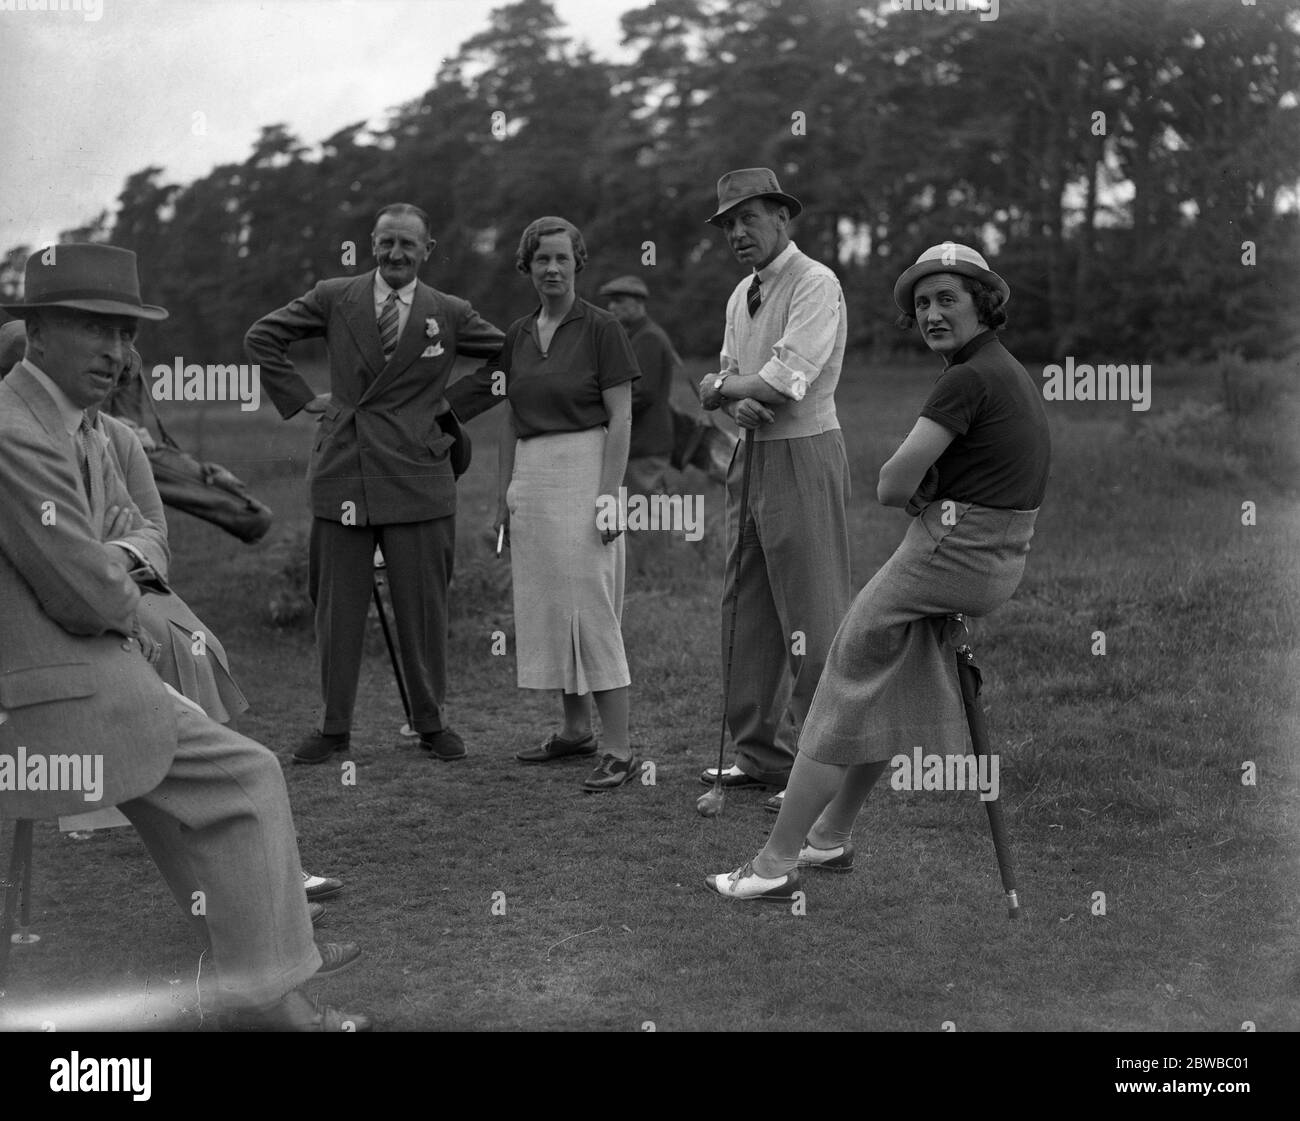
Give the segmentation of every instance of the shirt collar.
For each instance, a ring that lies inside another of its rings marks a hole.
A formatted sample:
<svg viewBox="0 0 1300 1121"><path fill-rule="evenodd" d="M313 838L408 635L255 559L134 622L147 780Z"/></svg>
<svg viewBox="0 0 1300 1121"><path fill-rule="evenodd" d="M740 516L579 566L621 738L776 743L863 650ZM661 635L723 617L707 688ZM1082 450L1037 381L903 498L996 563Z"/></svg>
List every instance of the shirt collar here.
<svg viewBox="0 0 1300 1121"><path fill-rule="evenodd" d="M84 413L68 400L66 395L48 375L25 357L21 363L37 380L54 402L67 433L70 437L75 435L81 425Z"/></svg>
<svg viewBox="0 0 1300 1121"><path fill-rule="evenodd" d="M996 335L992 329L986 327L974 336L956 352L952 355L945 368L946 369L968 360L978 351L991 342L996 340Z"/></svg>
<svg viewBox="0 0 1300 1121"><path fill-rule="evenodd" d="M766 266L757 272L760 282L765 284L779 276L798 251L797 247L792 240L783 251Z"/></svg>
<svg viewBox="0 0 1300 1121"><path fill-rule="evenodd" d="M560 326L575 318L580 318L586 316L585 301L580 297L575 297L574 303L564 317L556 327ZM542 310L540 303L532 315L534 321L538 319Z"/></svg>
<svg viewBox="0 0 1300 1121"><path fill-rule="evenodd" d="M377 304L385 303L390 292L396 291L398 299L402 304L411 304L413 293L418 282L418 276L400 289L392 289L378 269L375 270L374 297Z"/></svg>

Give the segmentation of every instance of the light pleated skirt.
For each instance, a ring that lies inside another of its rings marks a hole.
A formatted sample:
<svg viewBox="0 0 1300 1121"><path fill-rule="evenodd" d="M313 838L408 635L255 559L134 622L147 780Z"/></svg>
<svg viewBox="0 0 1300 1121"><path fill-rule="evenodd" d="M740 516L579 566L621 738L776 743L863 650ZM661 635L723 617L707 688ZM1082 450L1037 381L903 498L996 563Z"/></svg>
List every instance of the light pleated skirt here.
<svg viewBox="0 0 1300 1121"><path fill-rule="evenodd" d="M850 765L885 760L919 746L931 753L966 752L969 738L953 648L942 641L943 615L984 616L1008 600L1020 583L1038 511L996 509L967 503L934 501L913 520L900 546L858 595L838 629L799 740L799 751L823 763Z"/></svg>
<svg viewBox="0 0 1300 1121"><path fill-rule="evenodd" d="M574 695L619 688L631 684L621 633L625 559L624 535L608 545L602 544L596 518L606 432L600 427L580 432L558 433L517 440L513 475L508 490L518 686L533 689L559 689Z"/></svg>

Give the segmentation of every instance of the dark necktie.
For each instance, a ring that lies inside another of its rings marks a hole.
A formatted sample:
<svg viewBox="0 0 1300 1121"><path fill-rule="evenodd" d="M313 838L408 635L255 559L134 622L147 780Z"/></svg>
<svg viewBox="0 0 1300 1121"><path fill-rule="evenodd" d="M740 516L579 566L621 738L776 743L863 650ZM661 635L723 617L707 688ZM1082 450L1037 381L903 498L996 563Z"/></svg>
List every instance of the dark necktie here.
<svg viewBox="0 0 1300 1121"><path fill-rule="evenodd" d="M756 272L747 293L747 305L749 316L752 318L757 312L761 304L761 280Z"/></svg>
<svg viewBox="0 0 1300 1121"><path fill-rule="evenodd" d="M385 360L389 359L396 348L398 337L399 315L397 305L397 292L391 291L381 311L378 322L378 326L382 349Z"/></svg>

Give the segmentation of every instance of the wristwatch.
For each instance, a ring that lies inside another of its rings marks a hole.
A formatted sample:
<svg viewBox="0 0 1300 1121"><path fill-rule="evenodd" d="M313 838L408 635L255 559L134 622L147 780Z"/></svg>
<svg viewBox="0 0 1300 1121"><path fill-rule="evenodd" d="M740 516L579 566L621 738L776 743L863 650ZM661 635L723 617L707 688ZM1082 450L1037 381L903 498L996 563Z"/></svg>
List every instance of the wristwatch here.
<svg viewBox="0 0 1300 1121"><path fill-rule="evenodd" d="M729 371L722 374L715 380L713 387L714 391L721 394L722 388L725 381L728 377L733 376L734 371Z"/></svg>

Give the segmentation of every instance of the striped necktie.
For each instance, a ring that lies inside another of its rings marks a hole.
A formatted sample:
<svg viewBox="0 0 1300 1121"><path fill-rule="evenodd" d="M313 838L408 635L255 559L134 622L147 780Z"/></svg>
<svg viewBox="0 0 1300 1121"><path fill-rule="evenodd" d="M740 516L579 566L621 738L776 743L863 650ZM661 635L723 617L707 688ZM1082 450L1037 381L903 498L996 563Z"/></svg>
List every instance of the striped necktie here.
<svg viewBox="0 0 1300 1121"><path fill-rule="evenodd" d="M396 348L398 337L399 314L397 304L398 297L396 291L391 291L381 311L378 322L378 326L383 354L386 361L390 358Z"/></svg>
<svg viewBox="0 0 1300 1121"><path fill-rule="evenodd" d="M78 459L83 482L93 517L98 517L103 508L104 500L104 486L102 460L96 436L87 418L83 416L77 431Z"/></svg>
<svg viewBox="0 0 1300 1121"><path fill-rule="evenodd" d="M759 276L756 272L747 293L747 305L749 316L752 318L757 312L762 302L761 295L761 281Z"/></svg>

